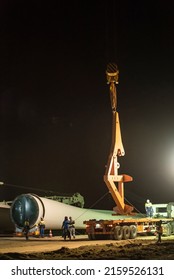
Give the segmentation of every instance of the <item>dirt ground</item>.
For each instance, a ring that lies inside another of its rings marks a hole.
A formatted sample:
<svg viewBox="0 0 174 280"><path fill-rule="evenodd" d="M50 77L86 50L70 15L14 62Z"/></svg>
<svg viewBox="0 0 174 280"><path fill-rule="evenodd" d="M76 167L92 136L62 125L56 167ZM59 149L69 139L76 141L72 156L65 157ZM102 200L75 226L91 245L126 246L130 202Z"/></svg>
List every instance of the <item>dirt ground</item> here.
<svg viewBox="0 0 174 280"><path fill-rule="evenodd" d="M67 241L63 241L61 237L51 237L53 238L46 237L42 239L32 237L27 241L22 237L0 237L0 260L15 260L19 259L26 260L42 259L49 260L71 260L75 259L86 260L84 259L93 260L124 260L122 259L129 260L143 259L154 260L169 260L174 259L174 236L166 237L162 237L162 244L156 244L156 237L154 236L139 237L136 239L123 240L119 241L115 240L88 240L87 236L77 236L75 240Z"/></svg>

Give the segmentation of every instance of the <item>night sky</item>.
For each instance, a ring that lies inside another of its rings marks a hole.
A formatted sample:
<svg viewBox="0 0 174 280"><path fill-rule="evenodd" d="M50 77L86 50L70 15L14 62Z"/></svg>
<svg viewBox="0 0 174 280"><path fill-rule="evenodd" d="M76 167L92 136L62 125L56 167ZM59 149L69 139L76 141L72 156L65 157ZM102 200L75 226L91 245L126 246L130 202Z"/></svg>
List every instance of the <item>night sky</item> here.
<svg viewBox="0 0 174 280"><path fill-rule="evenodd" d="M85 197L85 206L90 207L108 191L103 179L111 143L111 135L112 115L109 96L109 88L106 82L105 68L109 62L116 62L120 72L118 89L118 110L120 118L123 144L126 154L120 161L121 167L119 173L124 173L133 176L133 182L125 184L126 199L140 211L144 211L144 202L148 198L154 203L162 203L174 201L174 41L174 1L118 1L114 0L102 1L6 1L0 1L0 180L7 184L0 187L0 200L13 198L20 193L29 192L45 195L52 191L60 194L80 192ZM109 194L94 207L111 210L115 204ZM23 186L29 189L19 188L9 185Z"/></svg>

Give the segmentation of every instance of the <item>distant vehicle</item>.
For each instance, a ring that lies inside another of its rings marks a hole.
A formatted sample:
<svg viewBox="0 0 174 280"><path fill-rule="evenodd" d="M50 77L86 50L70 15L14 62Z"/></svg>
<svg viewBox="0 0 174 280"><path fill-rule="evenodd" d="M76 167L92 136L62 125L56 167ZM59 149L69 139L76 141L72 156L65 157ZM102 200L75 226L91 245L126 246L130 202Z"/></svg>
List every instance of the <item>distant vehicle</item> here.
<svg viewBox="0 0 174 280"><path fill-rule="evenodd" d="M62 195L56 196L58 195L50 196L44 196L47 198L57 201L67 204L75 206L82 208L84 207L84 197L79 193L77 192L72 195Z"/></svg>

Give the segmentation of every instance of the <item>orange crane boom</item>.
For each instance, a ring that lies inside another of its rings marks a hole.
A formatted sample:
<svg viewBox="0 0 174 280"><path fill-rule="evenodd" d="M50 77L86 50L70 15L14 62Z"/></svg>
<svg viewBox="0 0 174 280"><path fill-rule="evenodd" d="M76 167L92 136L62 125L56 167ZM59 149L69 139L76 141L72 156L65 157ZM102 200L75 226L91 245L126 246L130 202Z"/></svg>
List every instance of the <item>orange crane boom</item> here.
<svg viewBox="0 0 174 280"><path fill-rule="evenodd" d="M130 176L125 174L119 175L118 172L120 165L118 161L118 156L124 156L125 153L122 141L121 132L120 128L119 115L117 111L117 97L116 84L118 84L118 79L119 71L116 64L110 63L107 67L106 73L107 77L107 82L110 87L110 94L112 113L113 118L112 119L112 142L109 156L108 161L105 172L104 180L111 194L116 205L113 210L119 214L131 214L133 210L132 206L125 204L124 199L124 183L132 181L134 179Z"/></svg>

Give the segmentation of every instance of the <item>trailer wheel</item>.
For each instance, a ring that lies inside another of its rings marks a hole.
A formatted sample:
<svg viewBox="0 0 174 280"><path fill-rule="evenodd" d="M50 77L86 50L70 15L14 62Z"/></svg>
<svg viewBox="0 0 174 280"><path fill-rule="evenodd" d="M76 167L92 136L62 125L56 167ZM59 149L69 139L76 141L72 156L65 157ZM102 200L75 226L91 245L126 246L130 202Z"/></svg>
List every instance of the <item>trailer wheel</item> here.
<svg viewBox="0 0 174 280"><path fill-rule="evenodd" d="M128 226L123 226L123 239L125 239L125 240L130 238L130 227Z"/></svg>
<svg viewBox="0 0 174 280"><path fill-rule="evenodd" d="M135 239L137 236L137 227L135 225L131 225L130 228L130 237L131 239Z"/></svg>
<svg viewBox="0 0 174 280"><path fill-rule="evenodd" d="M121 240L123 236L123 228L120 226L116 226L114 230L114 239L117 240Z"/></svg>

